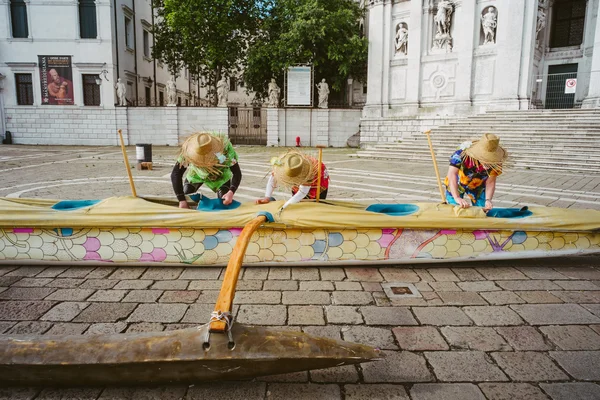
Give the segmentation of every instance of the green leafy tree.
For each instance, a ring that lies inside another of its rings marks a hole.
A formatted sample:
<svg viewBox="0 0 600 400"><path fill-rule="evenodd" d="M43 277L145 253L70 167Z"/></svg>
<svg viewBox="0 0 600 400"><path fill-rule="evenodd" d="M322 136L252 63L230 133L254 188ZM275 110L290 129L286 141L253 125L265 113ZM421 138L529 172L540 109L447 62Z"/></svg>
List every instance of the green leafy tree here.
<svg viewBox="0 0 600 400"><path fill-rule="evenodd" d="M244 68L244 79L247 89L255 92L258 99L266 98L267 84L273 76L282 88L284 72L288 67L299 64L312 64L315 70L315 83L325 77L332 89L332 95L345 89L347 79L351 77L363 82L366 74L368 40L361 35L360 20L364 15L364 10L353 0L268 0L261 2L260 8L266 15L261 20L260 28L249 42L248 56Z"/></svg>

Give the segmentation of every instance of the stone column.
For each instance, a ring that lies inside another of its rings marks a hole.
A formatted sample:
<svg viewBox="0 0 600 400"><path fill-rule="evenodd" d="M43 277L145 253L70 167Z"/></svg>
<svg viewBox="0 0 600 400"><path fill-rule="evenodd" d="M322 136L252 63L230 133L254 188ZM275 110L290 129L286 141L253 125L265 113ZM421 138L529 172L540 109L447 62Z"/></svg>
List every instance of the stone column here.
<svg viewBox="0 0 600 400"><path fill-rule="evenodd" d="M530 99L532 95L534 75L534 63L536 43L537 13L538 7L535 1L533 2L525 2L523 33L523 43L526 45L523 47L520 61L521 67L521 80L518 89L519 109L525 110L529 108Z"/></svg>
<svg viewBox="0 0 600 400"><path fill-rule="evenodd" d="M596 46L595 45L591 59L591 75L589 78L589 86L588 93L582 104L582 108L600 108L600 47ZM595 32L593 42L597 44L600 43L600 24L599 22L600 18L597 16L595 20Z"/></svg>
<svg viewBox="0 0 600 400"><path fill-rule="evenodd" d="M115 107L115 118L116 122L115 131L116 132L120 129L122 130L123 140L126 145L131 145L134 143L130 143L128 133L129 129L128 124L129 119L128 118L128 112L129 108L125 107ZM120 145L120 141L118 135L115 135L116 145Z"/></svg>
<svg viewBox="0 0 600 400"><path fill-rule="evenodd" d="M415 111L418 107L420 99L421 66L421 57L423 50L423 43L422 41L424 35L426 41L427 35L422 34L423 24L423 19L428 17L428 13L424 18L423 13L422 1L411 1L410 5L409 34L408 59L406 90L406 96L405 100L408 106L414 107Z"/></svg>
<svg viewBox="0 0 600 400"><path fill-rule="evenodd" d="M279 121L278 117L279 113L279 109L275 108L266 108L267 116L267 146L275 147L279 147Z"/></svg>
<svg viewBox="0 0 600 400"><path fill-rule="evenodd" d="M383 52L381 56L382 60L382 96L381 94L382 102L382 113L384 112L383 109L387 109L387 107L390 103L390 92L389 88L390 76L391 51L394 46L393 41L394 35L391 27L392 21L392 11L393 5L391 1L384 1L383 20L384 35L383 38Z"/></svg>
<svg viewBox="0 0 600 400"><path fill-rule="evenodd" d="M167 123L167 129L165 133L165 141L171 145L176 146L179 144L178 114L179 107L168 107L164 109L165 111Z"/></svg>
<svg viewBox="0 0 600 400"><path fill-rule="evenodd" d="M329 109L317 109L317 130L316 145L329 146Z"/></svg>
<svg viewBox="0 0 600 400"><path fill-rule="evenodd" d="M383 78L383 73L384 61L387 57L387 50L384 46L384 37L389 34L384 15L384 3L390 0L367 0L367 7L369 7L368 32L368 39L369 43L368 52L368 64L369 64L367 81L368 87L366 104L363 112L365 116L372 117L382 117L383 91L383 85L388 83Z"/></svg>
<svg viewBox="0 0 600 400"><path fill-rule="evenodd" d="M463 1L456 6L454 13L454 18L452 24L454 26L453 51L457 53L458 57L458 61L456 73L455 100L460 103L465 102L469 103L471 99L471 87L474 41L479 40L480 28L480 19L476 7L475 1Z"/></svg>

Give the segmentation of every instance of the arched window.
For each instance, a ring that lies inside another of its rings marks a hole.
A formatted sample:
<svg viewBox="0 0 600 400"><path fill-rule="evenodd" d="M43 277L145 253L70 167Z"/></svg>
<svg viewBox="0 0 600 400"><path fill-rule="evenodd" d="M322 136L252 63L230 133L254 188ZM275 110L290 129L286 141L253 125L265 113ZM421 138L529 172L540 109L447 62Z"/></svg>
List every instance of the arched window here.
<svg viewBox="0 0 600 400"><path fill-rule="evenodd" d="M27 7L24 0L10 0L10 6L12 29L12 36L15 38L28 38L29 35L28 30Z"/></svg>
<svg viewBox="0 0 600 400"><path fill-rule="evenodd" d="M582 44L584 33L584 26L586 7L586 0L558 0L554 2L553 11L553 17L552 22L550 47L563 47L574 46Z"/></svg>
<svg viewBox="0 0 600 400"><path fill-rule="evenodd" d="M87 39L93 39L97 38L97 30L96 9L95 0L79 0L79 6L80 38Z"/></svg>

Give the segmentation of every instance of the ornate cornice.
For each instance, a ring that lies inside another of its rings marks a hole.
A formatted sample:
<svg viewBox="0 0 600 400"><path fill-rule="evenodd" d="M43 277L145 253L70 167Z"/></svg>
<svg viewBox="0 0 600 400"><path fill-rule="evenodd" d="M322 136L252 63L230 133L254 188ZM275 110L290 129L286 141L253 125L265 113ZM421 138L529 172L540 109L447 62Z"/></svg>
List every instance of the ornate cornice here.
<svg viewBox="0 0 600 400"><path fill-rule="evenodd" d="M392 0L366 0L365 3L365 4L367 8L371 8L376 6L381 5L392 3Z"/></svg>

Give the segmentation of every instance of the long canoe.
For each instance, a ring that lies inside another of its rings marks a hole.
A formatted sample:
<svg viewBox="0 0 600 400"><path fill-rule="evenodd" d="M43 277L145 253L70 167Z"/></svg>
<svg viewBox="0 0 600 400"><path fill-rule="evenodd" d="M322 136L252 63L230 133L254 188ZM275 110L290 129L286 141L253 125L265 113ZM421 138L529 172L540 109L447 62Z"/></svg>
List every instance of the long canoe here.
<svg viewBox="0 0 600 400"><path fill-rule="evenodd" d="M244 265L326 265L430 263L455 261L533 258L595 253L600 252L600 211L543 207L530 207L526 209L495 209L486 214L481 208L458 209L449 205L428 203L362 205L348 202L304 202L292 205L281 213L282 200L258 206L252 203L237 203L227 208L215 200L202 199L197 210L177 209L166 200L131 197L113 197L102 200L74 201L0 198L0 263L80 264L173 265L213 266L226 265L242 228L257 215L267 215L269 220L254 233L247 248Z"/></svg>

